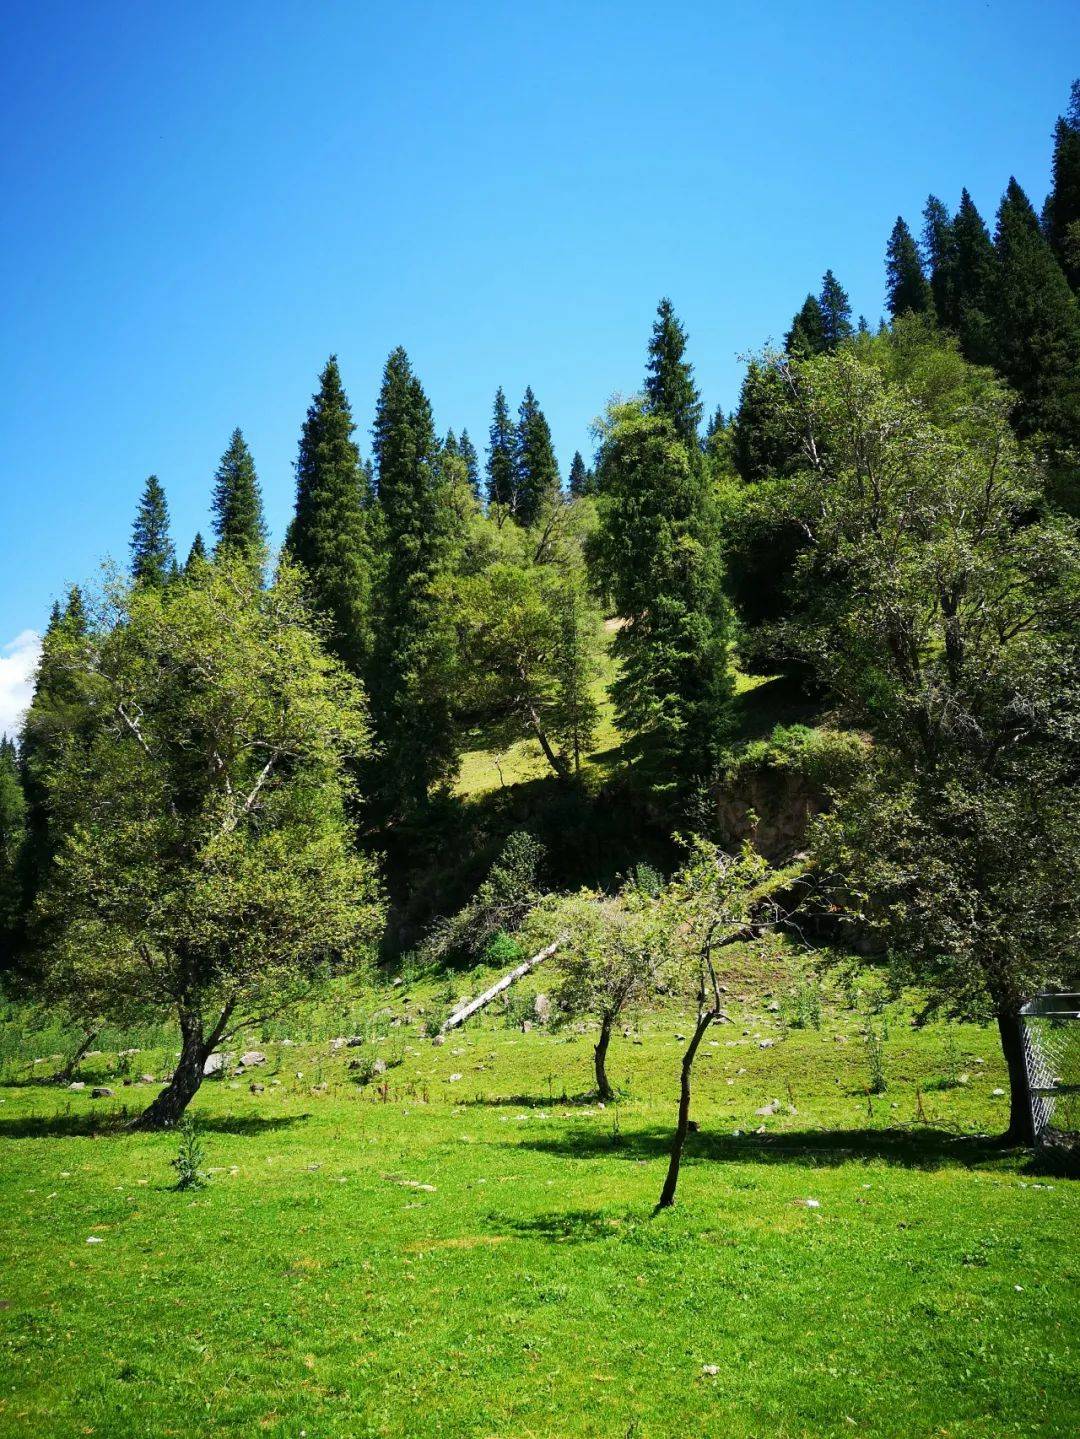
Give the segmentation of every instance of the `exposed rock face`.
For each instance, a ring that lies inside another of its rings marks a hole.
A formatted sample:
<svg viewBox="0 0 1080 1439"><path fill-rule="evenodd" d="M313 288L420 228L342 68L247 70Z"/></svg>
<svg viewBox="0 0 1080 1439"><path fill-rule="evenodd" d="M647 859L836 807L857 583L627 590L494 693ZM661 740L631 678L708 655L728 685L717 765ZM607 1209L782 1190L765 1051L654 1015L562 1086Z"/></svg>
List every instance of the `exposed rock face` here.
<svg viewBox="0 0 1080 1439"><path fill-rule="evenodd" d="M716 798L716 814L721 842L734 850L746 839L771 863L786 860L803 848L808 826L812 818L826 807L826 797L822 789L804 776L784 767L768 766L740 774L733 782L719 788Z"/></svg>

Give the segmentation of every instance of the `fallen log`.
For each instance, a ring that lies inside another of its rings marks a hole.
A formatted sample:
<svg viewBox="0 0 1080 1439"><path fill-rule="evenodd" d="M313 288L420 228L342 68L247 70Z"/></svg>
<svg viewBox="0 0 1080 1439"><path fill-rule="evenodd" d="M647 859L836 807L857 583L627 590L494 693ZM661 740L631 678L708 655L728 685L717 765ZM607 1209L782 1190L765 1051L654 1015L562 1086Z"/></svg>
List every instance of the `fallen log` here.
<svg viewBox="0 0 1080 1439"><path fill-rule="evenodd" d="M536 954L521 963L501 978L491 987L453 1012L443 1023L440 1030L443 1034L460 1026L473 1015L488 1005L491 1001L517 981L533 970L558 950L565 937L560 937Z"/></svg>

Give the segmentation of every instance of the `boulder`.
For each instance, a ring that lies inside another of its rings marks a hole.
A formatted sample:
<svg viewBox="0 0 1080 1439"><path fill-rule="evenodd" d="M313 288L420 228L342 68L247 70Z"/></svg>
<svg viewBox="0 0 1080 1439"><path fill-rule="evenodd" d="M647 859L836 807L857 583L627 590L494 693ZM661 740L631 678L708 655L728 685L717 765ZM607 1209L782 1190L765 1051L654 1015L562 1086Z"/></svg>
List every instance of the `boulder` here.
<svg viewBox="0 0 1080 1439"><path fill-rule="evenodd" d="M538 993L535 997L533 1003L534 1019L541 1024L549 1023L551 1016L551 1003L549 997L544 993Z"/></svg>
<svg viewBox="0 0 1080 1439"><path fill-rule="evenodd" d="M97 1099L110 1097L114 1097L114 1090L107 1086L97 1086L92 1089L91 1093L91 1097Z"/></svg>
<svg viewBox="0 0 1080 1439"><path fill-rule="evenodd" d="M73 1081L68 1086L69 1090L74 1091L83 1091L86 1087L85 1082L77 1081Z"/></svg>
<svg viewBox="0 0 1080 1439"><path fill-rule="evenodd" d="M204 1063L203 1070L204 1077L219 1076L223 1074L228 1061L229 1056L223 1052L214 1052L209 1055Z"/></svg>
<svg viewBox="0 0 1080 1439"><path fill-rule="evenodd" d="M252 1050L244 1053L241 1057L240 1062L245 1068L257 1066L266 1063L266 1056L261 1052L256 1050Z"/></svg>

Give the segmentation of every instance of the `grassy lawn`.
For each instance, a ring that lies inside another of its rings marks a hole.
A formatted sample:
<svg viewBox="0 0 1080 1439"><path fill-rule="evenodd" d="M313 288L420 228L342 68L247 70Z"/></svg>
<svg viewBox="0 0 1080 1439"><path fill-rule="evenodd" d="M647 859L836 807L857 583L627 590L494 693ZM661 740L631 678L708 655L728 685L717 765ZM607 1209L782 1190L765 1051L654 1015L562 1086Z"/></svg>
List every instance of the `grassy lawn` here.
<svg viewBox="0 0 1080 1439"><path fill-rule="evenodd" d="M731 1024L717 1027L700 1061L691 1147L676 1210L651 1218L663 1173L686 1016L659 1012L612 1046L611 1068L626 1097L606 1110L589 1101L590 1034L524 1031L492 1015L435 1048L420 1027L452 998L444 980L388 989L368 1003L365 1046L332 1052L327 1039L359 1025L357 1012L313 1011L257 1040L268 1059L256 1074L205 1083L195 1105L212 1177L202 1192L172 1190L175 1135L133 1136L120 1123L156 1090L119 1081L114 1051L87 1059L80 1078L113 1084L113 1100L25 1082L47 1070L32 1039L7 1045L0 1101L0 1217L6 1261L0 1285L0 1433L5 1435L554 1436L945 1436L1075 1434L1080 1388L1078 1185L993 1148L982 1135L1004 1125L1003 1071L992 1032L970 1027L911 1029L905 1013L892 1011L883 1048L887 1092L871 1097L859 1015L833 995L819 1029L790 1027L791 1002L779 984L780 1015L732 979ZM383 1078L358 1087L348 1061L373 1051L391 1064ZM166 1068L169 1053L144 1051L128 1060L134 1074Z"/></svg>

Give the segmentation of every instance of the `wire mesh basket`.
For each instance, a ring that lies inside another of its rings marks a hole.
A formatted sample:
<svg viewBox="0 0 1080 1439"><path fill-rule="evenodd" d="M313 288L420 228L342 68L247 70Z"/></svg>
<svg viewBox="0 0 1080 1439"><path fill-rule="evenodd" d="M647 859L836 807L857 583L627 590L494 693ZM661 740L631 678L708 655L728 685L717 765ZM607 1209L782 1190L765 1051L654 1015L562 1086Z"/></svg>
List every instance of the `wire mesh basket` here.
<svg viewBox="0 0 1080 1439"><path fill-rule="evenodd" d="M1032 999L1022 1010L1025 1059L1034 1135L1038 1144L1080 1145L1080 992L1044 992Z"/></svg>

